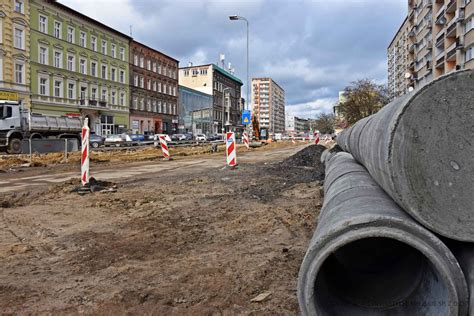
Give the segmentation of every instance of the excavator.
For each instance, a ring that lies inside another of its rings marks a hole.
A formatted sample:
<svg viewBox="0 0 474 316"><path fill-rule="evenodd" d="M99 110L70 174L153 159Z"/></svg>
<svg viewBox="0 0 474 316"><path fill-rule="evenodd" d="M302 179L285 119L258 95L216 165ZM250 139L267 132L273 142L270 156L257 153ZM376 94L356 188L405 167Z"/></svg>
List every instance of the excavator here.
<svg viewBox="0 0 474 316"><path fill-rule="evenodd" d="M253 140L258 142L259 141L267 142L268 138L268 129L266 128L260 128L259 122L255 113L255 111L252 116L252 122L253 136Z"/></svg>

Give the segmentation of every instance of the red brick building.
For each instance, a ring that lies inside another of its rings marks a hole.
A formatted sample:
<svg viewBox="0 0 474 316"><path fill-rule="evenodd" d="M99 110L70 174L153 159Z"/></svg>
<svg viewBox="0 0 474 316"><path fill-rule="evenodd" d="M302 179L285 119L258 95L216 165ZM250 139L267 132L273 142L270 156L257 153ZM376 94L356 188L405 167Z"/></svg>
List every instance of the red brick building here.
<svg viewBox="0 0 474 316"><path fill-rule="evenodd" d="M139 133L143 134L152 133L161 133L172 134L177 133L178 127L178 73L179 61L147 46L138 42L132 40L130 44L130 83L131 87L130 122L132 133Z"/></svg>

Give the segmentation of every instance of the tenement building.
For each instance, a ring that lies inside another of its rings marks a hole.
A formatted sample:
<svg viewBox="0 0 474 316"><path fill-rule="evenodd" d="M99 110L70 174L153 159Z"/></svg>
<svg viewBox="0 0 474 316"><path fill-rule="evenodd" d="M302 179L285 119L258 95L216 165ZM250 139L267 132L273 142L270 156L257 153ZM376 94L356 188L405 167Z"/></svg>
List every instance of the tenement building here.
<svg viewBox="0 0 474 316"><path fill-rule="evenodd" d="M241 100L241 93L242 81L230 72L214 64L206 64L197 66L191 65L187 67L179 68L179 85L196 90L208 95L212 95L212 107L211 111L205 111L199 114L204 123L207 118L200 115L211 115L212 119L206 121L212 121L212 134L221 133L225 128L225 131L233 131L241 133L244 127L241 123L241 119L243 107Z"/></svg>
<svg viewBox="0 0 474 316"><path fill-rule="evenodd" d="M131 93L130 122L132 133L160 133L173 134L178 132L178 61L162 53L136 41L132 41L130 45L130 75Z"/></svg>
<svg viewBox="0 0 474 316"><path fill-rule="evenodd" d="M259 123L260 128L267 128L270 133L281 133L285 131L285 92L275 81L270 78L252 78L252 92L253 110Z"/></svg>
<svg viewBox="0 0 474 316"><path fill-rule="evenodd" d="M409 87L418 88L438 77L457 70L474 68L474 1L470 0L408 0L408 11L407 18L397 33L388 51L389 63L389 87L396 87L398 82L404 81L402 77L411 81ZM408 43L406 43L406 52L400 51L401 56L408 61L396 75L390 67L393 56L393 43L403 41L403 34L407 30L404 23L408 24ZM402 93L406 93L409 89L405 89ZM393 88L391 92L397 90ZM393 93L393 97L398 96Z"/></svg>
<svg viewBox="0 0 474 316"><path fill-rule="evenodd" d="M102 135L125 132L129 129L129 47L130 37L122 33L53 0L44 1L36 0L30 0L31 44L31 110L34 112L53 115L62 115L88 117L91 131Z"/></svg>
<svg viewBox="0 0 474 316"><path fill-rule="evenodd" d="M0 1L0 100L21 101L25 108L28 108L30 104L30 66L29 62L30 56L30 29L29 6L29 1L19 0L11 1Z"/></svg>

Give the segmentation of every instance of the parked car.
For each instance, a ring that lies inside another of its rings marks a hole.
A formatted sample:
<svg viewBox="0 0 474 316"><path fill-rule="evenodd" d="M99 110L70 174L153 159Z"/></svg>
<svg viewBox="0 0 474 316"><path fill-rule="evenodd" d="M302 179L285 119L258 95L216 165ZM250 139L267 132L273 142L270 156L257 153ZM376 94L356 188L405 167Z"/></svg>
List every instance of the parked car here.
<svg viewBox="0 0 474 316"><path fill-rule="evenodd" d="M96 148L97 148L104 145L105 141L105 137L98 135L94 133L91 133L90 135L89 142L91 147Z"/></svg>
<svg viewBox="0 0 474 316"><path fill-rule="evenodd" d="M188 141L192 141L193 139L193 134L189 133L185 134L184 133L185 138L184 140Z"/></svg>
<svg viewBox="0 0 474 316"><path fill-rule="evenodd" d="M224 138L223 134L214 134L208 137L209 142L210 141L215 141L224 140Z"/></svg>
<svg viewBox="0 0 474 316"><path fill-rule="evenodd" d="M114 145L118 147L122 145L125 141L123 135L111 134L112 135L107 135L105 138L104 145Z"/></svg>
<svg viewBox="0 0 474 316"><path fill-rule="evenodd" d="M131 141L136 142L141 141L145 141L145 136L142 134L130 134Z"/></svg>
<svg viewBox="0 0 474 316"><path fill-rule="evenodd" d="M198 141L207 141L207 139L206 135L202 134L198 134L195 136L195 140Z"/></svg>
<svg viewBox="0 0 474 316"><path fill-rule="evenodd" d="M186 140L186 136L183 134L175 134L171 135L171 140L174 141L181 141Z"/></svg>
<svg viewBox="0 0 474 316"><path fill-rule="evenodd" d="M152 140L150 141L154 140L154 135L156 135L152 132L145 131L144 134L145 140Z"/></svg>

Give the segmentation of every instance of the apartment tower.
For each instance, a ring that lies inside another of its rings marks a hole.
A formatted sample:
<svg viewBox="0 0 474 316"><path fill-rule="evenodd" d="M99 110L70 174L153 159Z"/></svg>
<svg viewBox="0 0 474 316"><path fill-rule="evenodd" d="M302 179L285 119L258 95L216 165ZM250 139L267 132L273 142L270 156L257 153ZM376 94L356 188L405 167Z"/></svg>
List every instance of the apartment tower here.
<svg viewBox="0 0 474 316"><path fill-rule="evenodd" d="M285 92L277 83L270 78L252 78L252 91L253 109L261 128L267 128L270 133L281 133L285 131Z"/></svg>

